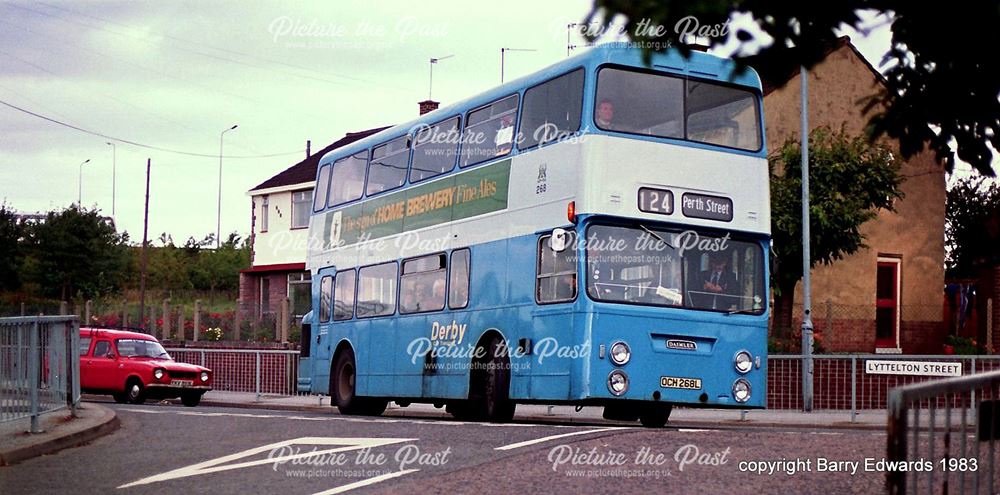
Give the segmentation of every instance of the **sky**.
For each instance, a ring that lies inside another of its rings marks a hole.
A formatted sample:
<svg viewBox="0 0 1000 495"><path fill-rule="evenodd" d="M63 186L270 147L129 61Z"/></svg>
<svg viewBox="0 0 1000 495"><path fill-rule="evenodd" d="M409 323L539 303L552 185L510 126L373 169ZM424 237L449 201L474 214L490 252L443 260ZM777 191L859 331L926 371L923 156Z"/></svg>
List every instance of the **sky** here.
<svg viewBox="0 0 1000 495"><path fill-rule="evenodd" d="M223 136L221 231L250 234L249 189L304 158L307 139L315 152L347 133L407 121L418 115L417 103L430 97L447 105L500 84L500 48L526 49L506 53L504 71L508 80L540 69L567 56L567 24L582 21L591 9L590 1L576 0L489 3L377 1L362 3L336 2L136 1L0 1L0 101L37 115L33 116L0 103L0 202L20 212L41 212L65 208L81 198L83 205L113 216L119 229L128 231L133 241L141 241L146 160L151 159L149 239L166 232L178 242L215 233L219 182L220 133L238 124ZM876 68L889 45L889 29L884 19L871 18L871 32L845 31ZM429 58L443 58L433 69L433 92L429 96ZM574 34L569 44L581 45L585 42ZM89 131L73 129L41 117Z"/></svg>

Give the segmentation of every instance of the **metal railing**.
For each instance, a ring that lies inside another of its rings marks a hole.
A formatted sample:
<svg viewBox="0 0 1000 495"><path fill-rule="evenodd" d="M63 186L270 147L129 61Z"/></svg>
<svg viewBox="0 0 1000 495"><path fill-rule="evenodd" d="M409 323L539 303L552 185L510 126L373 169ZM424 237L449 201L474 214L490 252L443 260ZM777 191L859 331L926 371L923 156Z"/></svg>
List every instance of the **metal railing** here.
<svg viewBox="0 0 1000 495"><path fill-rule="evenodd" d="M1000 371L943 379L896 388L889 393L887 461L886 485L888 493L998 493L996 456L1000 434ZM902 466L910 467L903 471Z"/></svg>
<svg viewBox="0 0 1000 495"><path fill-rule="evenodd" d="M0 423L31 417L30 430L34 434L40 432L39 415L68 407L75 416L80 397L79 372L79 324L76 316L39 316L0 318Z"/></svg>
<svg viewBox="0 0 1000 495"><path fill-rule="evenodd" d="M166 349L175 360L207 367L213 371L213 390L228 392L245 392L255 393L258 401L264 395L297 395L297 376L299 351L293 350L202 349L180 348Z"/></svg>
<svg viewBox="0 0 1000 495"><path fill-rule="evenodd" d="M814 410L849 410L852 423L863 410L885 410L888 406L889 393L893 388L924 382L939 380L941 376L927 376L892 374L873 374L866 371L866 362L870 360L895 362L906 361L951 363L960 364L962 376L1000 369L1000 356L968 355L910 355L855 354L851 355L813 355L813 389ZM768 359L767 409L802 410L801 374L802 355L770 355Z"/></svg>

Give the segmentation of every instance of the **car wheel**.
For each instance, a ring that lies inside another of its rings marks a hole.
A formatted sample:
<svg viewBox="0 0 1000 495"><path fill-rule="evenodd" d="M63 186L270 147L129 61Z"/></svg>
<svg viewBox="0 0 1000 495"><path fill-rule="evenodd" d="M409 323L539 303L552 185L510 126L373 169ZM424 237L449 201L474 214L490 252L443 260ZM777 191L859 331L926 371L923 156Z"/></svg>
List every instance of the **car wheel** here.
<svg viewBox="0 0 1000 495"><path fill-rule="evenodd" d="M181 401L184 406L190 407L194 407L199 405L203 393L184 393L181 397Z"/></svg>
<svg viewBox="0 0 1000 495"><path fill-rule="evenodd" d="M664 426L667 422L672 411L672 406L668 404L666 405L653 405L644 410L639 416L640 423L645 427L654 428L659 428Z"/></svg>
<svg viewBox="0 0 1000 495"><path fill-rule="evenodd" d="M356 395L356 367L354 353L350 350L346 350L338 354L333 366L330 384L331 403L337 407L341 414L350 415L368 415L377 416L382 414L387 407L388 401L379 399L360 397Z"/></svg>
<svg viewBox="0 0 1000 495"><path fill-rule="evenodd" d="M128 402L128 397L126 393L122 392L123 393L113 393L112 396L115 402L121 404Z"/></svg>
<svg viewBox="0 0 1000 495"><path fill-rule="evenodd" d="M499 423L508 422L513 418L516 406L509 398L510 378L510 363L508 350L499 337L495 337L488 346L487 362L484 387L483 410L486 420Z"/></svg>
<svg viewBox="0 0 1000 495"><path fill-rule="evenodd" d="M143 404L145 401L145 392L144 387L138 379L133 378L127 381L125 395L126 393L127 402L133 404Z"/></svg>

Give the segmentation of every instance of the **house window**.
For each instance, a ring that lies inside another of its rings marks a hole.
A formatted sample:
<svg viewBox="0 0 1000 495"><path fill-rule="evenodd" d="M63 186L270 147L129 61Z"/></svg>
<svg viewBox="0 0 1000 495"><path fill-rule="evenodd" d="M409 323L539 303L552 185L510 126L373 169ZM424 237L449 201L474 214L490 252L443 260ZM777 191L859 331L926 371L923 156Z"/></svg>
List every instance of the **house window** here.
<svg viewBox="0 0 1000 495"><path fill-rule="evenodd" d="M261 278L260 289L260 303L259 305L261 314L269 313L271 312L270 299L270 279L266 276Z"/></svg>
<svg viewBox="0 0 1000 495"><path fill-rule="evenodd" d="M297 191L292 193L292 229L303 228L308 227L310 215L310 205L312 202L312 190Z"/></svg>
<svg viewBox="0 0 1000 495"><path fill-rule="evenodd" d="M262 198L261 225L261 232L263 233L268 231L269 207L269 196L265 194Z"/></svg>
<svg viewBox="0 0 1000 495"><path fill-rule="evenodd" d="M288 283L288 293L290 301L291 314L296 317L302 317L311 310L311 275L308 271L307 272L291 273L287 275Z"/></svg>
<svg viewBox="0 0 1000 495"><path fill-rule="evenodd" d="M900 308L900 270L901 262L900 258L879 257L877 261L876 280L876 337L875 342L877 348L899 348Z"/></svg>

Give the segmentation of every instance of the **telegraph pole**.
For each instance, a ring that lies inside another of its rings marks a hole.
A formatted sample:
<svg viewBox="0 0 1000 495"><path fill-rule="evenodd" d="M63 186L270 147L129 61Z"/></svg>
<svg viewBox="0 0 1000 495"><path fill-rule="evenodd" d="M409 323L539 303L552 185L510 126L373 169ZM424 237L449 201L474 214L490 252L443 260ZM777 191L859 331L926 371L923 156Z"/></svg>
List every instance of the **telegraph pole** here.
<svg viewBox="0 0 1000 495"><path fill-rule="evenodd" d="M145 294L147 275L148 253L147 254L148 244L148 227L149 205L151 158L147 158L146 182L144 215L143 238L141 257L140 305L139 323L145 331L146 329L144 324L145 308ZM166 319L166 314L163 318Z"/></svg>

